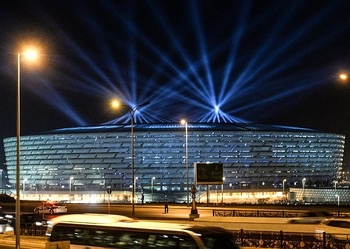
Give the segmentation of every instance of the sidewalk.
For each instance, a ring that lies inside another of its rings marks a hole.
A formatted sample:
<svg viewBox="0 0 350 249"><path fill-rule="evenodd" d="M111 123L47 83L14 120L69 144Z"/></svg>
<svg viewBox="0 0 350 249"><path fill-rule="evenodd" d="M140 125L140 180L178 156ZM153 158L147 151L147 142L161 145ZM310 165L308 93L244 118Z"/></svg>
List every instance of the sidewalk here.
<svg viewBox="0 0 350 249"><path fill-rule="evenodd" d="M21 236L20 238L20 242L21 248L24 247L28 248L43 249L45 248L45 244L48 240L48 238L47 237L35 236ZM0 234L0 249L4 248L8 248L8 246L13 246L14 249L16 245L16 236L12 234Z"/></svg>

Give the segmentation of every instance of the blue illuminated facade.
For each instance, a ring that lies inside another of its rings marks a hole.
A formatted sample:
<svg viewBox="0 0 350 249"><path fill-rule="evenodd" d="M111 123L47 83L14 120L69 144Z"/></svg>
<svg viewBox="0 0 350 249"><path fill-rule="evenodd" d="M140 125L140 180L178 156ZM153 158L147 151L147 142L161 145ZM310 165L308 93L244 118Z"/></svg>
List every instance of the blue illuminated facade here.
<svg viewBox="0 0 350 249"><path fill-rule="evenodd" d="M189 182L193 185L193 163L198 162L222 162L224 166L224 189L265 189L282 188L283 179L287 187L302 187L302 178L306 178L306 187L330 187L337 178L343 163L345 136L308 129L280 126L263 125L247 123L188 123L188 142ZM41 134L21 137L21 177L26 180L27 189L42 191L61 191L73 186L75 191L100 191L110 186L114 191L131 191L131 137L129 125L111 125L60 129ZM156 192L163 192L170 196L186 192L186 146L185 127L180 124L135 124L134 130L135 140L135 172L137 191L149 192L152 183ZM16 136L4 139L6 162L10 186L15 187L16 179Z"/></svg>

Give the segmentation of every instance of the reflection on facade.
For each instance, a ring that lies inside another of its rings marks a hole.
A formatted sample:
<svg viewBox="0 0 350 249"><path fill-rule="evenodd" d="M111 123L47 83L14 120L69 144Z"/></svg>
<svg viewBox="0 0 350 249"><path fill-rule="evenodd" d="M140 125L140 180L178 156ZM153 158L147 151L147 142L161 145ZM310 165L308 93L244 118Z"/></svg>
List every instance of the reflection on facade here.
<svg viewBox="0 0 350 249"><path fill-rule="evenodd" d="M345 139L343 135L321 132L315 130L281 126L271 126L254 124L216 123L188 123L188 152L190 184L193 184L193 163L198 162L223 162L225 183L221 186L212 186L213 190L222 191L256 189L282 189L282 187L302 187L302 181L305 177L304 187L330 187L337 178L342 165ZM118 201L130 201L131 181L131 142L130 125L114 125L112 126L101 126L61 129L42 134L21 137L21 172L24 196L43 194L61 194L63 199L71 199L73 195L88 195L91 199L104 199L100 193L98 197L91 197L91 194L103 192L107 187L112 188L114 194L118 193ZM135 169L136 195L144 193L147 199L153 188L155 201L163 200L165 195L177 201L186 199L186 179L185 126L175 124L136 124L134 128L135 134ZM16 137L4 138L4 144L9 183L15 189L16 161Z"/></svg>

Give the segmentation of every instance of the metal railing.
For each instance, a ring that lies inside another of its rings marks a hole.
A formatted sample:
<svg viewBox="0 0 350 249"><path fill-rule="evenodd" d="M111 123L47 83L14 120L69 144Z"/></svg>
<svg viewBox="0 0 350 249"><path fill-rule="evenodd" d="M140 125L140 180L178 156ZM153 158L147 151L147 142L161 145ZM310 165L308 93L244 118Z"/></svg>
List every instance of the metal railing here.
<svg viewBox="0 0 350 249"><path fill-rule="evenodd" d="M42 225L38 225L34 223L26 223L21 225L21 235L32 236L45 236L47 227Z"/></svg>
<svg viewBox="0 0 350 249"><path fill-rule="evenodd" d="M350 246L350 234L326 234L325 232L321 234L313 233L308 233L286 232L281 231L277 232L244 230L243 229L239 230L234 230L232 231L238 243L243 247L275 248L288 249L294 248L313 249L329 249L333 248L340 249L348 249Z"/></svg>
<svg viewBox="0 0 350 249"><path fill-rule="evenodd" d="M276 210L219 210L217 209L212 211L212 215L218 217L267 217L274 218L272 217L279 218L287 218L296 217L303 213L307 212L305 211L298 211ZM339 212L331 212L329 213L335 217L350 217L350 213L337 211Z"/></svg>

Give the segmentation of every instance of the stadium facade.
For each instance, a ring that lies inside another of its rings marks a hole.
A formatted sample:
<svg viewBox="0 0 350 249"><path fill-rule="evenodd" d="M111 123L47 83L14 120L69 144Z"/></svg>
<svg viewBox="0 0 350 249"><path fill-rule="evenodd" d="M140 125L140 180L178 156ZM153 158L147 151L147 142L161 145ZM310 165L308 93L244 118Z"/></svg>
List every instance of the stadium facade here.
<svg viewBox="0 0 350 249"><path fill-rule="evenodd" d="M320 188L332 186L342 168L345 140L345 135L322 132L310 129L281 126L264 125L249 123L188 123L188 153L189 183L193 185L193 165L197 162L207 162L224 163L224 185L212 186L211 190L224 193L232 191L266 190L279 191L283 188L314 187ZM123 197L117 196L118 200L129 201L132 186L131 157L131 125L111 125L58 129L46 133L21 137L21 181L24 194L37 193L60 193L68 195L62 199L72 199L71 194L88 194L103 192L110 187L114 193L122 193ZM169 124L134 124L134 131L134 170L136 194L145 193L148 201L154 198L165 195L171 200L177 201L186 199L186 138L184 125L173 123ZM4 138L4 145L9 184L14 190L16 182L16 137Z"/></svg>

